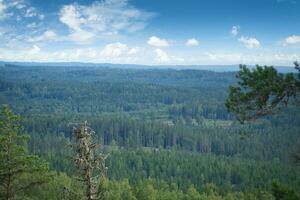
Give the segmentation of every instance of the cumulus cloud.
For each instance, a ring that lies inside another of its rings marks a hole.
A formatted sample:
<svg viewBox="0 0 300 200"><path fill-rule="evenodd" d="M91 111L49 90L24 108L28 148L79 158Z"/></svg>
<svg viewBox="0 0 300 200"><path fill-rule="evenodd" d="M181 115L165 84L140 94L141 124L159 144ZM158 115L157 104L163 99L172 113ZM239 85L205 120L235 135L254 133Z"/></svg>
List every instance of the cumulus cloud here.
<svg viewBox="0 0 300 200"><path fill-rule="evenodd" d="M165 63L170 61L170 58L168 54L164 51L160 49L155 49L156 58L154 59L159 63Z"/></svg>
<svg viewBox="0 0 300 200"><path fill-rule="evenodd" d="M155 62L159 64L182 64L185 60L185 59L178 57L170 55L161 49L158 48L154 50L155 56Z"/></svg>
<svg viewBox="0 0 300 200"><path fill-rule="evenodd" d="M186 46L198 46L199 45L199 41L197 39L193 38L189 39L186 41Z"/></svg>
<svg viewBox="0 0 300 200"><path fill-rule="evenodd" d="M149 38L147 42L149 45L157 47L168 47L169 45L168 41L164 39L158 38L160 37L153 36Z"/></svg>
<svg viewBox="0 0 300 200"><path fill-rule="evenodd" d="M236 25L237 26L233 26L231 30L231 35L234 36L234 37L238 35L240 30L240 26Z"/></svg>
<svg viewBox="0 0 300 200"><path fill-rule="evenodd" d="M292 45L296 45L300 44L300 36L298 35L293 35L291 36L290 36L286 38L285 39L283 43L284 46Z"/></svg>
<svg viewBox="0 0 300 200"><path fill-rule="evenodd" d="M132 48L125 44L118 42L117 43L113 43L105 45L105 47L101 50L97 59L99 63L99 58L102 62L121 63L135 63L139 61L139 60L143 60L142 56L140 55L139 55L142 50L138 47L134 47Z"/></svg>
<svg viewBox="0 0 300 200"><path fill-rule="evenodd" d="M128 55L130 51L132 53L131 51L136 51L131 49L127 46L128 45L118 42L117 43L107 44L101 52L100 55L104 57L119 57ZM134 53L136 53L137 52L132 52Z"/></svg>
<svg viewBox="0 0 300 200"><path fill-rule="evenodd" d="M144 29L146 25L149 18L153 16L153 14L148 12L142 11L128 4L128 0L106 0L102 1L96 1L89 5L81 5L76 3L68 5L63 6L60 11L60 21L69 27L71 39L75 41L80 38L78 35L88 34L88 37L86 37L80 42L91 40L96 36L103 35L114 35L118 34L122 32L133 32Z"/></svg>
<svg viewBox="0 0 300 200"><path fill-rule="evenodd" d="M258 48L261 46L259 41L255 38L249 37L243 37L243 36L239 38L238 41L244 44L245 47L249 49Z"/></svg>

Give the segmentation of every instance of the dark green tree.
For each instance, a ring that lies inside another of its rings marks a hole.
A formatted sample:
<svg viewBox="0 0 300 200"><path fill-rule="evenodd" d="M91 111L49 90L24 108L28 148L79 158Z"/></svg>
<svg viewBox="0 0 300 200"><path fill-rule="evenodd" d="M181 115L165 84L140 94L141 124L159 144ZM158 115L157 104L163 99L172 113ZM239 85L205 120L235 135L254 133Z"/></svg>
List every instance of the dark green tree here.
<svg viewBox="0 0 300 200"><path fill-rule="evenodd" d="M12 113L8 106L3 106L0 115L0 195L1 199L10 200L16 199L19 196L25 196L26 191L30 189L34 186L42 184L48 182L51 176L49 172L47 163L42 160L34 155L30 155L27 150L26 145L29 138L27 135L21 135L20 133L22 129L20 125L20 117Z"/></svg>
<svg viewBox="0 0 300 200"><path fill-rule="evenodd" d="M300 74L296 75L293 73L282 74L277 72L275 68L271 66L261 66L257 65L255 69L250 69L245 65L240 65L240 70L237 75L238 82L238 86L230 86L229 91L229 95L225 103L225 105L230 112L234 113L239 121L242 122L256 119L260 117L274 113L276 110L288 105L290 102L299 103L300 79ZM300 72L299 65L296 61L295 64L295 68Z"/></svg>

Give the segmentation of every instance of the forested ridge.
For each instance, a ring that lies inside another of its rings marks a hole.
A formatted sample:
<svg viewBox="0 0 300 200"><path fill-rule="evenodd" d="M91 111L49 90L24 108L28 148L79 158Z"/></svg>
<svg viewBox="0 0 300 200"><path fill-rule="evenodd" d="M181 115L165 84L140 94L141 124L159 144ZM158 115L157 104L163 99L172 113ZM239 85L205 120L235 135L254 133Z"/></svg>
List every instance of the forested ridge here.
<svg viewBox="0 0 300 200"><path fill-rule="evenodd" d="M300 123L299 107L290 106L272 116L266 116L253 123L240 124L227 110L224 103L228 95L228 87L237 83L234 72L216 72L196 70L148 69L123 69L103 67L56 67L5 65L0 68L0 104L7 104L13 112L21 116L20 122L24 129L23 133L29 134L30 138L26 147L30 153L38 156L49 163L49 170L52 175L51 181L19 194L19 197L34 199L58 199L67 198L63 189L66 187L73 190L81 184L75 178L75 168L70 158L71 150L73 124L87 121L95 132L95 139L101 146L101 150L108 155L106 160L107 172L101 186L107 199L274 199L274 188L281 184L288 191L299 191L300 172L292 157L300 143ZM71 197L81 199L82 191Z"/></svg>

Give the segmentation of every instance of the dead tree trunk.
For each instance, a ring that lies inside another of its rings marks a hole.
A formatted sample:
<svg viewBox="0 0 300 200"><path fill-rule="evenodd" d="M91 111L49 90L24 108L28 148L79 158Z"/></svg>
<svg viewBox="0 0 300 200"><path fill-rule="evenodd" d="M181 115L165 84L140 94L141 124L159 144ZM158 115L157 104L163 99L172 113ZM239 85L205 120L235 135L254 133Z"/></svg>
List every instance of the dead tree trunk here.
<svg viewBox="0 0 300 200"><path fill-rule="evenodd" d="M86 200L91 200L102 199L102 191L98 191L97 185L98 185L100 180L104 175L106 170L105 163L105 157L101 152L96 152L96 148L100 146L94 143L92 137L94 132L87 124L87 122L83 122L85 123L79 125L79 126L74 128L73 135L75 138L75 142L74 147L76 151L75 162L77 168L80 176L80 180L83 181L86 187L86 193L85 191Z"/></svg>

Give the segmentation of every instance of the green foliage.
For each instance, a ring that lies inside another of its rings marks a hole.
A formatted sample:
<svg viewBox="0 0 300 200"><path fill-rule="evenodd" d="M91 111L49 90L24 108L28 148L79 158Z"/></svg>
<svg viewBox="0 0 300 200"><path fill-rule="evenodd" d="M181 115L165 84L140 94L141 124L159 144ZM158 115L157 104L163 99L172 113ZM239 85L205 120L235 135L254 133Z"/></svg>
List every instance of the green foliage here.
<svg viewBox="0 0 300 200"><path fill-rule="evenodd" d="M207 193L221 192L225 193L233 189L239 191L245 191L270 190L271 186L272 180L276 178L282 182L295 186L297 185L297 181L296 177L299 177L299 171L290 166L286 166L278 161L269 161L271 162L262 161L248 160L237 157L218 156L211 154L200 154L188 152L161 150L157 151L154 149L152 150L117 151L111 152L107 161L108 171L108 177L115 180L121 180L127 177L132 183L136 183L140 180L151 178L162 180L169 184L175 184L180 190L186 190L192 183L197 190ZM218 188L222 188L222 191L218 191L214 187L210 187L209 183L214 183Z"/></svg>
<svg viewBox="0 0 300 200"><path fill-rule="evenodd" d="M274 196L276 200L296 200L300 199L299 193L298 195L293 189L286 185L282 184L281 184L278 182L273 182L272 187L272 191Z"/></svg>
<svg viewBox="0 0 300 200"><path fill-rule="evenodd" d="M105 152L109 153L107 179L99 180L98 190L104 191L104 196L108 199L161 199L165 200L188 199L266 199L275 199L272 195L272 180L276 179L296 191L300 189L297 183L299 172L291 162L291 155L299 140L300 116L293 105L279 115L242 126L233 120L233 115L227 112L224 102L227 94L226 88L236 83L233 73L221 73L193 70L152 70L114 69L98 67L35 67L5 66L0 69L0 103L9 103L13 110L22 115L22 124L31 137L28 144L29 151L47 160L51 169L56 171L53 179L49 183L34 187L19 195L24 199L69 199L80 200L84 198L85 186L75 178L76 171L74 165L69 157L71 153L68 147L71 143L72 127L68 124L88 120L93 126L96 142L101 144ZM274 74L270 69L266 74L267 82L272 82L272 77L282 76L283 81L287 75ZM280 102L275 108L283 107Z"/></svg>
<svg viewBox="0 0 300 200"><path fill-rule="evenodd" d="M192 184L188 189L188 191L187 189L186 199L193 200L199 200L201 197L199 193Z"/></svg>
<svg viewBox="0 0 300 200"><path fill-rule="evenodd" d="M13 114L7 106L3 106L0 115L0 184L0 196L4 199L10 200L18 197L19 196L26 196L26 191L34 186L39 185L45 183L49 181L50 176L47 163L37 157L38 156L30 155L28 152L25 145L28 138L26 135L20 135L21 128L20 123L20 117Z"/></svg>
<svg viewBox="0 0 300 200"><path fill-rule="evenodd" d="M194 200L192 199L199 200L256 200L260 199L267 200L274 200L270 193L263 191L256 193L228 191L225 195L218 191L222 190L216 186L211 183L209 187L215 188L214 192L210 191L200 191L196 189L193 185L189 185L189 187L185 190L181 190L177 188L174 184L168 184L163 181L159 180L149 179L139 181L137 184L130 184L127 179L120 180L120 181L105 179L103 185L104 190L105 188L105 195L104 199L109 200ZM63 176L58 174L54 179L53 183L48 184L35 190L33 194L36 195L29 198L33 200L38 199L54 200L61 199L70 199L79 200L83 198L83 196L72 196L66 197L61 195L62 193L59 187L63 186L63 184L68 184L65 180L76 182L73 178L67 177L64 174ZM76 185L78 194L83 194L85 189L77 185Z"/></svg>
<svg viewBox="0 0 300 200"><path fill-rule="evenodd" d="M242 122L246 120L250 120L273 113L275 109L285 106L292 100L299 100L298 97L300 89L300 79L291 73L286 74L282 74L278 73L276 69L271 66L261 66L257 65L255 69L250 69L245 65L240 65L240 70L237 75L239 81L237 86L230 86L229 91L229 96L225 104L228 110L236 114L238 120Z"/></svg>
<svg viewBox="0 0 300 200"><path fill-rule="evenodd" d="M110 181L106 179L104 179L105 190L106 190L104 199L111 200L136 200L136 198L134 194L134 192L130 184L129 183L128 179L125 179L121 181Z"/></svg>
<svg viewBox="0 0 300 200"><path fill-rule="evenodd" d="M30 199L35 200L41 200L39 199L48 200L68 200L70 199L75 200L79 200L83 199L84 190L82 189L83 185L77 181L78 180L72 178L64 173L53 173L53 178L48 182L44 184L35 187L31 189L27 192L28 196L30 196ZM70 191L76 191L76 194L72 192Z"/></svg>

